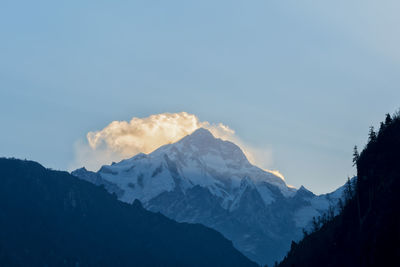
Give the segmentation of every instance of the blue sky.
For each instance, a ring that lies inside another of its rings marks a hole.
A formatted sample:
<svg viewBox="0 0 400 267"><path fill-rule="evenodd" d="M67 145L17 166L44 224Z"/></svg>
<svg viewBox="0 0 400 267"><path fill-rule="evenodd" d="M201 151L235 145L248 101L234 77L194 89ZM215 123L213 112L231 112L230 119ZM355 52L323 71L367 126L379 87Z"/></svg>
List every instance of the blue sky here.
<svg viewBox="0 0 400 267"><path fill-rule="evenodd" d="M279 170L290 184L297 186L303 185L317 193L327 192L342 184L355 170L351 167L352 149L354 145L364 146L369 125L378 125L386 112L393 112L400 107L400 22L398 1L199 1L66 1L62 3L51 1L3 1L0 5L0 91L1 155L32 159L52 168L67 169L74 157L74 144L90 131L100 130L113 120L129 120L133 117L146 117L152 114L185 111L198 116L202 121L221 122L235 130L237 135L247 143L270 152L273 160L266 167Z"/></svg>

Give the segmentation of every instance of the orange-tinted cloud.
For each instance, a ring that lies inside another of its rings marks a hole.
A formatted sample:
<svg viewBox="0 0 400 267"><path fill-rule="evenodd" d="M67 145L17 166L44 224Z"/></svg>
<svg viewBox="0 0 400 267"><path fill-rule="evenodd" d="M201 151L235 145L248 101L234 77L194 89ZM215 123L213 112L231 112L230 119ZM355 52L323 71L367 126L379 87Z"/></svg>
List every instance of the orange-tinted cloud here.
<svg viewBox="0 0 400 267"><path fill-rule="evenodd" d="M190 134L199 128L207 128L215 137L230 141L240 146L250 162L265 166L271 164L271 153L265 150L255 149L245 144L235 135L235 131L222 123L214 124L204 121L200 121L197 116L184 112L178 113L167 113L157 114L144 118L139 118L135 117L129 121L113 121L101 130L88 132L86 136L86 141L77 142L75 146L76 158L70 169L84 166L88 169L92 170L96 170L102 165L107 164L131 157L139 153L150 153L161 146L166 144L173 143Z"/></svg>

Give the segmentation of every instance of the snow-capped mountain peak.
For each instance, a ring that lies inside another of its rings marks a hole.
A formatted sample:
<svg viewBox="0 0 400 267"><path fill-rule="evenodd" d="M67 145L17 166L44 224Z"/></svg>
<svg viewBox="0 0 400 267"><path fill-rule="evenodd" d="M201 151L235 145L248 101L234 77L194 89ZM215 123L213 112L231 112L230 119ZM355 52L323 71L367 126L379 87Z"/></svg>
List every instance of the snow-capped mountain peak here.
<svg viewBox="0 0 400 267"><path fill-rule="evenodd" d="M109 166L103 166L98 172L102 178L122 188L124 192L121 200L132 203L134 199L138 199L145 203L163 192L169 192L180 189L184 192L195 186L200 186L208 189L211 193L219 198L224 208L229 209L240 190L243 179L248 179L257 188L263 199L270 201L274 197L263 195L270 193L264 188L266 183L277 186L283 195L293 194L295 190L286 186L283 180L279 177L250 164L241 149L233 143L216 138L206 129L201 128L176 143L165 145L149 154L139 154L131 158Z"/></svg>
<svg viewBox="0 0 400 267"><path fill-rule="evenodd" d="M196 130L191 134L189 135L180 140L190 140L188 141L194 144L196 143L202 145L207 145L207 143L213 142L215 138L210 131L204 128L200 128Z"/></svg>
<svg viewBox="0 0 400 267"><path fill-rule="evenodd" d="M297 197L301 197L305 198L306 197L310 198L315 196L316 195L307 189L302 185L297 191L295 195Z"/></svg>
<svg viewBox="0 0 400 267"><path fill-rule="evenodd" d="M317 196L302 186L299 190L287 186L283 179L273 173L254 166L247 159L240 147L231 142L216 138L208 130L200 128L191 134L172 144L165 145L148 154L141 153L120 162L102 166L97 173L88 171L83 168L76 170L72 174L95 184L102 185L110 192L116 194L121 201L132 203L136 200L140 200L144 207L150 210L160 212L169 217L181 222L201 223L219 231L232 240L237 248L252 259L262 264L277 259L285 254L290 245L290 240L295 240L301 236L301 228L307 226L313 216L318 216L340 197L340 193Z"/></svg>
<svg viewBox="0 0 400 267"><path fill-rule="evenodd" d="M210 163L217 158L224 161L225 164L233 165L229 167L238 167L239 164L242 167L250 167L250 164L243 152L238 146L231 142L216 138L207 129L199 128L191 134L183 138L176 143L163 146L150 154L158 155L161 153L166 153L171 156L177 154L184 155L188 157L196 157ZM215 162L218 164L222 162Z"/></svg>

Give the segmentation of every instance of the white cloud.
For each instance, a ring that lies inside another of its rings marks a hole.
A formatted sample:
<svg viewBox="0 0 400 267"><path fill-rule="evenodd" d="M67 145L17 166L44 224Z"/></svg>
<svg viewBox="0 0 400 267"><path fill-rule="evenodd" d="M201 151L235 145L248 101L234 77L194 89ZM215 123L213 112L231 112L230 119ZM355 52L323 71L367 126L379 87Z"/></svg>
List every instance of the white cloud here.
<svg viewBox="0 0 400 267"><path fill-rule="evenodd" d="M83 166L90 170L96 170L105 164L109 164L114 161L117 162L123 159L129 158L139 153L149 153L163 145L176 142L185 136L190 134L199 128L207 128L215 137L230 141L240 146L250 162L261 167L268 167L272 162L272 153L265 149L254 148L245 144L236 135L234 130L221 123L215 124L204 121L200 121L197 116L184 112L179 113L167 113L157 114L144 118L133 117L130 122L124 121L114 121L101 130L87 133L85 141L78 141L75 145L75 160L70 167L71 170Z"/></svg>

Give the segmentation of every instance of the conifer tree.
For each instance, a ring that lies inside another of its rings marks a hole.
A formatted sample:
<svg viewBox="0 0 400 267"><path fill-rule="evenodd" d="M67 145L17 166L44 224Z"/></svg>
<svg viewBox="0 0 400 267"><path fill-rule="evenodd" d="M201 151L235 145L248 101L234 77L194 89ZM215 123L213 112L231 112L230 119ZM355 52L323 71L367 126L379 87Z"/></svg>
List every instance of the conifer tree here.
<svg viewBox="0 0 400 267"><path fill-rule="evenodd" d="M352 184L349 177L348 178L346 184L344 194L345 192L345 198L346 204L352 199L353 195L353 189Z"/></svg>
<svg viewBox="0 0 400 267"><path fill-rule="evenodd" d="M303 239L308 236L308 232L303 228L302 230L303 234Z"/></svg>
<svg viewBox="0 0 400 267"><path fill-rule="evenodd" d="M294 250L297 245L297 243L296 242L292 240L291 245L291 250Z"/></svg>
<svg viewBox="0 0 400 267"><path fill-rule="evenodd" d="M392 123L392 119L389 113L386 114L385 125L387 126L391 124Z"/></svg>
<svg viewBox="0 0 400 267"><path fill-rule="evenodd" d="M353 161L352 159L353 163L353 167L354 166L356 165L359 158L359 155L357 146L354 146L353 153Z"/></svg>
<svg viewBox="0 0 400 267"><path fill-rule="evenodd" d="M374 127L372 126L370 127L369 136L369 142L375 142L377 137L376 134L375 130L374 132Z"/></svg>

